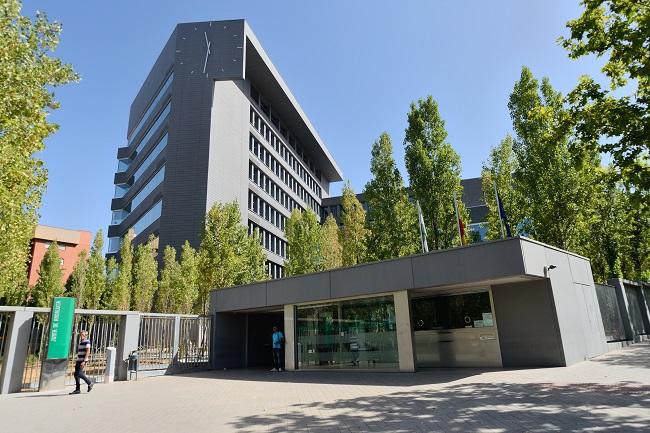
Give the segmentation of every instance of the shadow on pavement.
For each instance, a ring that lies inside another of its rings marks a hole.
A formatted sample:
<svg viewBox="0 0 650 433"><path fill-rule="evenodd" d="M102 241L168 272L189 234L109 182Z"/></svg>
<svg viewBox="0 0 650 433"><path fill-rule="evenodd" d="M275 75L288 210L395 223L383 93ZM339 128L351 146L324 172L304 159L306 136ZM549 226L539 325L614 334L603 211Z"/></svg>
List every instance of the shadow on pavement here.
<svg viewBox="0 0 650 433"><path fill-rule="evenodd" d="M264 425L267 432L304 431L315 432L338 431L407 432L466 432L503 431L532 432L593 430L611 432L648 432L649 417L633 416L630 409L637 408L650 409L650 387L624 387L617 385L585 384L565 386L550 384L499 384L472 383L455 385L436 390L415 390L411 392L398 392L385 395L338 400L333 402L293 405L286 412L261 414L243 417L231 424L237 431L248 432L256 426Z"/></svg>
<svg viewBox="0 0 650 433"><path fill-rule="evenodd" d="M650 343L645 342L643 343L638 343L630 347L603 355L592 360L593 362L611 365L616 365L650 369Z"/></svg>

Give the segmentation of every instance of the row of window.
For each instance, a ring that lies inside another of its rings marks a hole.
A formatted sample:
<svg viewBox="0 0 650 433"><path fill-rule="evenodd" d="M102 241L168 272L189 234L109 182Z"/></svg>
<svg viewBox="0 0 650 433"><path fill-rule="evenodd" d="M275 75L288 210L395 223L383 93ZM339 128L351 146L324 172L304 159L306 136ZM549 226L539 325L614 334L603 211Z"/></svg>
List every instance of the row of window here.
<svg viewBox="0 0 650 433"><path fill-rule="evenodd" d="M270 278L275 279L281 278L284 277L284 267L276 263L269 261L268 260L266 264L267 266L267 271Z"/></svg>
<svg viewBox="0 0 650 433"><path fill-rule="evenodd" d="M160 218L162 207L162 199L156 203L133 224L126 232L132 228L135 236L141 233ZM120 250L119 249L121 244L121 237L109 237L108 253L114 253Z"/></svg>
<svg viewBox="0 0 650 433"><path fill-rule="evenodd" d="M254 127L289 165L299 176L318 197L322 199L322 190L320 186L299 161L292 154L285 145L265 122L259 114L251 106L250 111L250 122ZM304 159L304 155L299 156Z"/></svg>
<svg viewBox="0 0 650 433"><path fill-rule="evenodd" d="M115 193L114 198L121 198L128 192L131 187L144 173L158 156L166 147L168 140L168 135L166 132L156 145L150 152L135 172L130 182L123 184L117 184L115 187Z"/></svg>
<svg viewBox="0 0 650 433"><path fill-rule="evenodd" d="M173 80L173 73L170 74L165 81L155 96L145 112L142 116L138 124L128 136L128 143L129 147L133 142L133 139L137 136L142 127L146 124L146 122L152 113L153 109L157 106L160 100L165 97L168 91L171 87Z"/></svg>
<svg viewBox="0 0 650 433"><path fill-rule="evenodd" d="M287 218L283 214L252 191L249 190L248 199L248 209L274 225L280 229L284 230Z"/></svg>
<svg viewBox="0 0 650 433"><path fill-rule="evenodd" d="M263 247L267 250L276 254L286 259L287 249L287 242L255 223L249 220L248 223L248 231L249 235L253 235L257 231L260 237L260 242Z"/></svg>
<svg viewBox="0 0 650 433"><path fill-rule="evenodd" d="M290 212L295 208L304 211L304 208L287 193L252 162L249 161L249 179L262 189Z"/></svg>
<svg viewBox="0 0 650 433"><path fill-rule="evenodd" d="M257 158L273 171L300 199L313 209L316 214L320 216L320 205L317 199L312 196L307 191L276 159L267 148L251 134L249 141L249 151L258 157Z"/></svg>

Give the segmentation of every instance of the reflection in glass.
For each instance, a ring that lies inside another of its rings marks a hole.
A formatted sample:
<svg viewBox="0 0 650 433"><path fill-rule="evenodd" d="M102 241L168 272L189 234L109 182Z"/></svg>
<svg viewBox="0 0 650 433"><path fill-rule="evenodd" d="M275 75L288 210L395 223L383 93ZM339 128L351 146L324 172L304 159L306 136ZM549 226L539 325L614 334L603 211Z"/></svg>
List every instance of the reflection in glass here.
<svg viewBox="0 0 650 433"><path fill-rule="evenodd" d="M298 367L306 369L315 368L389 368L394 369L399 368L394 304L392 296L345 301L332 304L298 307L296 317Z"/></svg>
<svg viewBox="0 0 650 433"><path fill-rule="evenodd" d="M413 315L413 325L415 331L428 330L441 330L467 328L490 327L494 326L489 293L486 291L475 293L468 293L422 298L412 299Z"/></svg>

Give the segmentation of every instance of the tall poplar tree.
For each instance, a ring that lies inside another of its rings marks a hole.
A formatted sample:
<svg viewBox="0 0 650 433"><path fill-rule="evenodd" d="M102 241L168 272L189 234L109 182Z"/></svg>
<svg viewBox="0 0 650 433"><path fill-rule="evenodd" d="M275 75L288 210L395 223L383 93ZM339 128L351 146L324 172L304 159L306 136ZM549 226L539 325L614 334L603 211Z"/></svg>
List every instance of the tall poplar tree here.
<svg viewBox="0 0 650 433"><path fill-rule="evenodd" d="M102 252L103 246L103 237L101 228L96 234L91 247L91 251L88 260L88 265L85 282L85 289L83 297L83 304L85 308L92 309L99 309L102 296L106 288L106 265L104 256Z"/></svg>
<svg viewBox="0 0 650 433"><path fill-rule="evenodd" d="M155 295L154 311L161 313L177 313L176 308L176 301L175 294L178 290L178 286L180 283L180 278L181 268L176 259L176 249L168 245L163 249L163 266L160 272L160 277L157 291Z"/></svg>
<svg viewBox="0 0 650 433"><path fill-rule="evenodd" d="M153 245L155 241L155 237L151 235L146 243L138 245L135 250L133 268L133 292L131 298L132 309L137 311L146 312L152 311L154 295L157 289L158 267L158 263L156 259L156 254Z"/></svg>
<svg viewBox="0 0 650 433"><path fill-rule="evenodd" d="M595 189L598 183L597 170L599 162L594 152L586 152L578 158L569 152L572 131L569 112L564 108L562 95L554 90L546 77L540 83L527 67L523 67L520 78L516 83L510 96L508 105L515 133L514 146L517 164L514 178L519 200L518 206L526 212L522 224L523 232L538 240L565 249L584 253L584 237L593 217Z"/></svg>
<svg viewBox="0 0 650 433"><path fill-rule="evenodd" d="M287 276L291 276L309 273L317 272L323 269L322 263L321 246L321 234L318 219L314 212L310 209L303 212L295 207L285 225L285 234L288 244L288 259L285 264L285 269Z"/></svg>
<svg viewBox="0 0 650 433"><path fill-rule="evenodd" d="M105 289L100 301L101 308L106 309L112 309L112 301L114 298L114 294L116 287L117 280L119 275L119 266L115 257L111 257L106 260L106 282Z"/></svg>
<svg viewBox="0 0 650 433"><path fill-rule="evenodd" d="M48 21L44 13L38 11L33 21L21 14L21 2L17 0L4 0L0 6L0 264L0 298L21 299L25 294L19 287L24 287L31 242L38 219L37 211L40 206L47 180L47 173L42 161L35 156L45 148L44 140L58 129L57 125L47 121L48 114L60 106L54 98L53 88L76 80L77 76L69 64L65 64L51 55L58 46L61 24Z"/></svg>
<svg viewBox="0 0 650 433"><path fill-rule="evenodd" d="M488 161L484 162L481 174L482 180L482 188L488 210L487 221L487 239L499 239L503 236L501 220L494 189L495 183L513 236L518 235L518 227L521 220L521 201L517 199L513 176L517 168L517 162L513 148L514 143L512 136L508 134L497 146L491 149Z"/></svg>
<svg viewBox="0 0 650 433"><path fill-rule="evenodd" d="M132 239L133 233L130 229L124 236L121 243L119 253L120 258L117 275L110 303L110 309L119 310L128 310L131 305L131 298L133 290L133 254Z"/></svg>
<svg viewBox="0 0 650 433"><path fill-rule="evenodd" d="M334 217L330 213L326 219L320 230L321 231L320 235L321 245L320 247L322 259L322 270L328 270L338 268L342 266L342 248L339 239L339 227Z"/></svg>
<svg viewBox="0 0 650 433"><path fill-rule="evenodd" d="M196 309L203 314L207 314L209 293L211 289L220 288L262 280L266 278L266 257L261 247L259 235L255 233L248 236L247 227L241 224L241 216L238 203L234 202L226 204L215 203L206 215L199 250L199 294Z"/></svg>
<svg viewBox="0 0 650 433"><path fill-rule="evenodd" d="M348 181L345 184L342 191L342 206L341 219L342 227L339 233L339 238L342 249L342 262L343 266L352 266L366 261L368 230L366 227L366 213Z"/></svg>
<svg viewBox="0 0 650 433"><path fill-rule="evenodd" d="M66 290L67 296L76 297L78 306L83 306L84 295L86 282L86 277L88 266L88 255L86 249L80 251L77 257L77 260L69 277L66 283Z"/></svg>
<svg viewBox="0 0 650 433"><path fill-rule="evenodd" d="M49 246L40 264L39 271L39 278L32 290L32 304L38 307L49 307L53 297L60 296L64 293L64 286L62 281L61 260L58 250L58 246L56 242L52 242Z"/></svg>
<svg viewBox="0 0 650 433"><path fill-rule="evenodd" d="M460 244L456 214L453 203L455 196L458 206L459 216L467 226L469 221L467 211L461 199L463 190L460 182L461 166L460 157L446 140L447 136L443 120L440 115L437 102L429 95L426 99L421 99L411 105L408 115L408 125L405 138L405 161L412 192L421 205L425 223L429 226L427 231L429 248L436 249L444 249Z"/></svg>
<svg viewBox="0 0 650 433"><path fill-rule="evenodd" d="M366 219L369 232L367 244L367 254L368 260L382 260L404 256L418 252L420 244L419 237L417 212L415 206L409 202L408 194L393 156L393 149L390 136L384 132L372 146L371 157L371 172L374 178L366 184L364 195L368 208Z"/></svg>
<svg viewBox="0 0 650 433"><path fill-rule="evenodd" d="M181 250L180 267L180 272L179 281L175 288L174 297L175 299L176 313L190 314L197 300L199 291L198 287L199 273L198 265L199 261L198 253L191 246L186 240Z"/></svg>

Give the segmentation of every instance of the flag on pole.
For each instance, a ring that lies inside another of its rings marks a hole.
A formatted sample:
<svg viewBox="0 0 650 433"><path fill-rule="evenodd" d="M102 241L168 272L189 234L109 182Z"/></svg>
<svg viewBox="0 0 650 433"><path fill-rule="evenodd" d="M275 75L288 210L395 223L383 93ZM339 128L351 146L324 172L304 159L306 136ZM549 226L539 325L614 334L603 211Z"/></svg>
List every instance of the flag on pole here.
<svg viewBox="0 0 650 433"><path fill-rule="evenodd" d="M465 229L462 219L460 217L457 204L455 192L453 198L453 203L456 216L458 231L460 239L461 246L464 245Z"/></svg>
<svg viewBox="0 0 650 433"><path fill-rule="evenodd" d="M419 202L420 201L416 201L416 206L418 214L418 219L420 236L422 252L425 253L429 252L426 236L427 236L426 227L424 221L423 214Z"/></svg>
<svg viewBox="0 0 650 433"><path fill-rule="evenodd" d="M512 237L511 230L510 226L508 222L506 213L501 199L497 190L496 195L498 204L499 214L500 220L502 221L506 231L507 237Z"/></svg>

